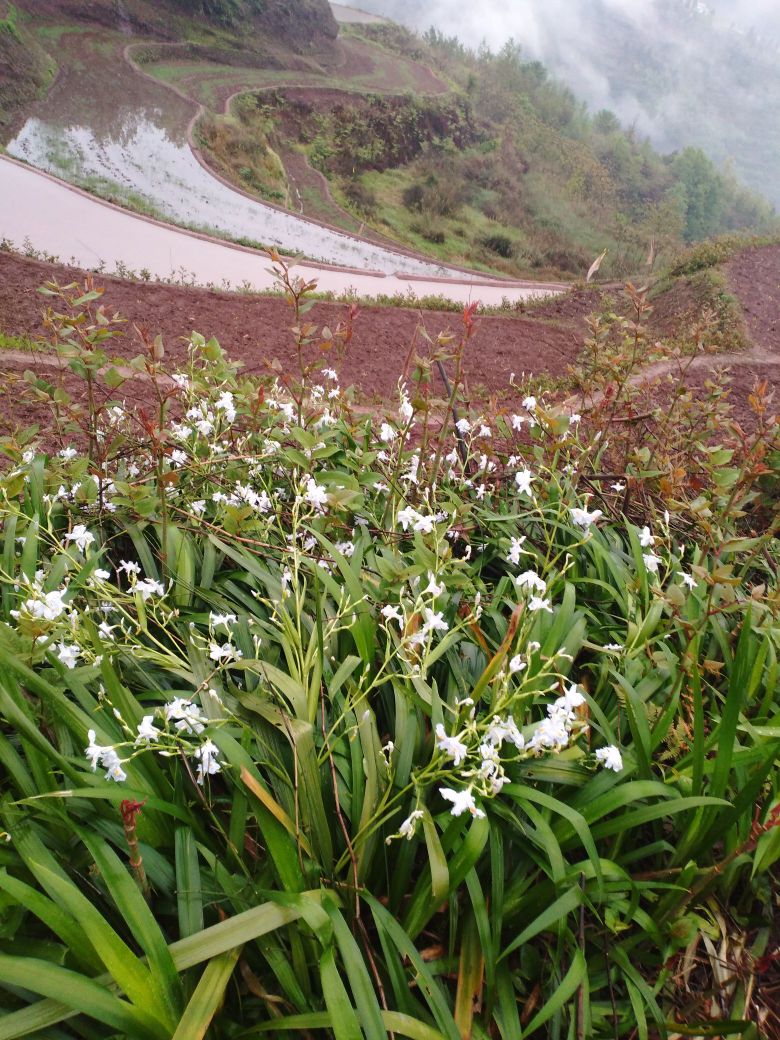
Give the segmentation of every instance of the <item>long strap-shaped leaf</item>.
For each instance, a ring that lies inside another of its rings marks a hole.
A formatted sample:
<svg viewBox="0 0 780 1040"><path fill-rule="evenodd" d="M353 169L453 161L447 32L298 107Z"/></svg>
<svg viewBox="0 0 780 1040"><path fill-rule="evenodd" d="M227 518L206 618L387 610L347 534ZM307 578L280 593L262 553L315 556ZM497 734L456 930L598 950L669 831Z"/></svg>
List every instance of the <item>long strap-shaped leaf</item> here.
<svg viewBox="0 0 780 1040"><path fill-rule="evenodd" d="M11 1014L0 1020L0 1036L10 1039L38 1032L40 1028L79 1014L85 1014L129 1036L143 1040L167 1040L171 1032L160 1021L142 1009L122 1000L97 981L65 968L36 958L0 955L0 979L5 983L33 991L50 998L33 1005L33 1009L58 1008L57 1018L41 1017L39 1023L32 1020L26 1022L20 1017L26 1012ZM22 1023L21 1029L13 1029L13 1020Z"/></svg>
<svg viewBox="0 0 780 1040"><path fill-rule="evenodd" d="M287 1031L298 1033L316 1029L332 1029L332 1018L328 1012L313 1012L304 1014L281 1017L262 1023L238 1035L240 1040L249 1040L253 1037L262 1035L268 1032ZM384 1030L414 1040L444 1040L443 1034L433 1027L409 1015L390 1011L381 1011Z"/></svg>
<svg viewBox="0 0 780 1040"><path fill-rule="evenodd" d="M299 909L268 902L170 945L169 949L176 968L180 972L260 937L298 919L302 915ZM0 1040L15 1040L57 1024L80 1012L60 999L53 997L0 1018ZM108 974L93 980L85 980L110 995L107 988L111 981ZM317 899L321 893L315 891L312 896Z"/></svg>
<svg viewBox="0 0 780 1040"><path fill-rule="evenodd" d="M212 959L205 969L197 985L171 1040L202 1040L223 999L225 991L242 948L236 948Z"/></svg>

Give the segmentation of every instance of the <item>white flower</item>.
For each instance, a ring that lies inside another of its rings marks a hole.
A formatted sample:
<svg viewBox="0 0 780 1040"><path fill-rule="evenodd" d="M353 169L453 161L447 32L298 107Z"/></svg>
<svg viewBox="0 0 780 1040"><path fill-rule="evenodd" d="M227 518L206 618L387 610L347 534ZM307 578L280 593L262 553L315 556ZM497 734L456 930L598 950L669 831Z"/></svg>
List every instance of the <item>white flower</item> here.
<svg viewBox="0 0 780 1040"><path fill-rule="evenodd" d="M139 593L145 603L153 595L163 596L165 592L164 587L160 582L152 579L145 579L137 581L133 587L133 591Z"/></svg>
<svg viewBox="0 0 780 1040"><path fill-rule="evenodd" d="M380 431L380 438L383 442L388 443L392 442L396 437L397 433L394 428L387 423L383 421Z"/></svg>
<svg viewBox="0 0 780 1040"><path fill-rule="evenodd" d="M403 530L407 531L412 523L420 516L411 506L407 506L398 512L397 517L397 522L401 525Z"/></svg>
<svg viewBox="0 0 780 1040"><path fill-rule="evenodd" d="M570 425L578 425L581 421L582 416L578 413L572 413L569 418Z"/></svg>
<svg viewBox="0 0 780 1040"><path fill-rule="evenodd" d="M202 515L205 511L206 505L204 500L195 500L190 503L190 507L193 513L197 515Z"/></svg>
<svg viewBox="0 0 780 1040"><path fill-rule="evenodd" d="M621 753L617 747L611 745L596 750L595 755L596 759L603 764L605 768L618 772L622 771L623 767L623 763Z"/></svg>
<svg viewBox="0 0 780 1040"><path fill-rule="evenodd" d="M527 411L532 412L536 410L537 406L537 400L535 396L529 395L523 399L522 403L522 407Z"/></svg>
<svg viewBox="0 0 780 1040"><path fill-rule="evenodd" d="M661 562L661 558L652 552L650 553L643 554L643 560L647 570L652 573L657 574L659 569L659 565Z"/></svg>
<svg viewBox="0 0 780 1040"><path fill-rule="evenodd" d="M403 475L401 479L412 484L419 484L418 472L419 473L420 458L418 454L413 454L410 460L410 468L408 473Z"/></svg>
<svg viewBox="0 0 780 1040"><path fill-rule="evenodd" d="M122 762L112 746L100 746L95 743L97 733L93 730L88 730L88 745L84 752L90 763L94 773L99 762L106 771L106 779L112 779L116 782L125 782L126 774L122 768Z"/></svg>
<svg viewBox="0 0 780 1040"><path fill-rule="evenodd" d="M69 447L62 450L58 453L60 458L64 459L65 461L69 461L78 456L78 452L74 447Z"/></svg>
<svg viewBox="0 0 780 1040"><path fill-rule="evenodd" d="M639 534L639 543L643 548L647 548L655 544L655 537L652 535L648 526L644 526Z"/></svg>
<svg viewBox="0 0 780 1040"><path fill-rule="evenodd" d="M437 517L431 515L425 516L417 514L413 524L414 531L428 534L432 532Z"/></svg>
<svg viewBox="0 0 780 1040"><path fill-rule="evenodd" d="M289 568L285 568L280 579L281 593L282 597L287 596L292 579L292 573Z"/></svg>
<svg viewBox="0 0 780 1040"><path fill-rule="evenodd" d="M564 706L568 709L579 707L586 703L585 697L576 684L571 684L562 697L555 702L556 707Z"/></svg>
<svg viewBox="0 0 780 1040"><path fill-rule="evenodd" d="M70 670L75 669L80 654L80 650L78 646L62 642L58 644L57 653L58 659Z"/></svg>
<svg viewBox="0 0 780 1040"><path fill-rule="evenodd" d="M697 587L697 582L692 576L687 574L684 572L677 571L677 575L686 586L691 590Z"/></svg>
<svg viewBox="0 0 780 1040"><path fill-rule="evenodd" d="M514 565L518 565L520 560L521 553L529 554L529 551L522 548L522 547L526 540L526 536L514 537L511 538L511 543L509 552L506 558L508 562Z"/></svg>
<svg viewBox="0 0 780 1040"><path fill-rule="evenodd" d="M492 438L492 432L489 426L482 424L479 429L477 436L483 438Z"/></svg>
<svg viewBox="0 0 780 1040"><path fill-rule="evenodd" d="M517 654L509 661L509 670L510 674L515 674L524 670L527 666L523 660L521 655Z"/></svg>
<svg viewBox="0 0 780 1040"><path fill-rule="evenodd" d="M408 840L412 839L415 833L417 820L422 819L424 815L423 810L415 810L402 822L397 833Z"/></svg>
<svg viewBox="0 0 780 1040"><path fill-rule="evenodd" d="M458 791L452 789L442 788L438 789L441 796L452 803L451 815L455 816L459 816L467 811L473 816L477 818L484 818L485 814L482 810L477 807L470 788Z"/></svg>
<svg viewBox="0 0 780 1040"><path fill-rule="evenodd" d="M319 511L323 511L324 507L327 502L327 492L324 486L320 485L310 476L307 481L305 497L309 504Z"/></svg>
<svg viewBox="0 0 780 1040"><path fill-rule="evenodd" d="M98 629L99 635L106 640L113 640L113 630L116 626L109 625L107 621L104 620L99 623Z"/></svg>
<svg viewBox="0 0 780 1040"><path fill-rule="evenodd" d="M391 605L387 605L382 608L381 613L386 620L396 620L401 625L404 620L402 615L399 611L397 607Z"/></svg>
<svg viewBox="0 0 780 1040"><path fill-rule="evenodd" d="M135 742L136 746L142 743L156 740L160 734L160 730L153 725L154 715L147 715L143 717L142 721L137 728L137 736Z"/></svg>
<svg viewBox="0 0 780 1040"><path fill-rule="evenodd" d="M591 512L585 509L577 508L571 508L570 513L573 524L587 531L591 525L604 515L601 510L595 510Z"/></svg>
<svg viewBox="0 0 780 1040"><path fill-rule="evenodd" d="M518 589L528 588L533 589L542 594L546 591L547 585L545 581L534 570L528 570L515 577L514 582Z"/></svg>
<svg viewBox="0 0 780 1040"><path fill-rule="evenodd" d="M201 716L197 708L190 700L183 698L177 698L164 706L163 711L166 721L174 721L176 729L181 732L198 734L204 730L207 718Z"/></svg>
<svg viewBox="0 0 780 1040"><path fill-rule="evenodd" d="M90 762L93 772L96 771L97 765L99 761L105 752L112 749L109 747L101 746L96 744L96 731L91 728L88 732L88 745L84 752Z"/></svg>
<svg viewBox="0 0 780 1040"><path fill-rule="evenodd" d="M135 562L126 561L122 560L118 568L119 571L124 571L129 576L134 574L137 575L141 573L141 568L139 564Z"/></svg>
<svg viewBox="0 0 780 1040"><path fill-rule="evenodd" d="M448 623L444 620L442 612L435 612L429 608L423 607L423 614L425 621L422 631L425 635L433 631L448 631L449 627Z"/></svg>
<svg viewBox="0 0 780 1040"><path fill-rule="evenodd" d="M611 489L617 493L622 493L626 488L626 484L623 482L617 482L610 485Z"/></svg>
<svg viewBox="0 0 780 1040"><path fill-rule="evenodd" d="M118 783L126 781L127 775L123 769L119 760L107 767L105 779L111 779Z"/></svg>
<svg viewBox="0 0 780 1040"><path fill-rule="evenodd" d="M338 375L336 371L332 368L322 368L322 375L326 378L331 381L338 382Z"/></svg>
<svg viewBox="0 0 780 1040"><path fill-rule="evenodd" d="M207 740L201 747L194 752L194 756L199 760L197 771L197 783L202 785L206 775L213 775L221 772L221 767L217 760L219 753L219 749L211 740Z"/></svg>
<svg viewBox="0 0 780 1040"><path fill-rule="evenodd" d="M209 656L211 660L221 664L240 659L242 656L242 652L234 647L231 643L226 643L222 645L212 642L209 649Z"/></svg>
<svg viewBox="0 0 780 1040"><path fill-rule="evenodd" d="M505 741L511 742L518 750L522 750L525 745L524 738L510 714L504 722L499 716L494 716L486 733L486 739L491 746L500 748Z"/></svg>
<svg viewBox="0 0 780 1040"><path fill-rule="evenodd" d="M102 568L96 568L93 573L94 578L101 581L107 581L110 579L111 575L109 571Z"/></svg>
<svg viewBox="0 0 780 1040"><path fill-rule="evenodd" d="M237 622L237 616L231 613L221 614L210 612L209 620L212 627L216 627L223 625L228 629Z"/></svg>
<svg viewBox="0 0 780 1040"><path fill-rule="evenodd" d="M527 607L530 612L546 611L553 614L549 599L543 598L536 596L531 596L528 602Z"/></svg>
<svg viewBox="0 0 780 1040"><path fill-rule="evenodd" d="M531 496L532 494L531 484L534 478L533 474L530 470L526 469L520 471L515 474L515 481L519 492Z"/></svg>
<svg viewBox="0 0 780 1040"><path fill-rule="evenodd" d="M215 403L215 407L225 413L225 417L227 422L232 424L235 420L236 416L236 412L233 394L229 391L224 391Z"/></svg>
<svg viewBox="0 0 780 1040"><path fill-rule="evenodd" d="M189 388L189 379L187 375L182 373L174 373L170 376L172 380L178 388L185 390Z"/></svg>
<svg viewBox="0 0 780 1040"><path fill-rule="evenodd" d="M178 467L182 466L187 462L188 456L186 452L180 449L173 449L170 456L173 466Z"/></svg>
<svg viewBox="0 0 780 1040"><path fill-rule="evenodd" d="M38 620L54 621L66 611L67 607L62 598L67 593L66 589L55 590L42 594L39 589L35 589L35 595L24 602L19 611L13 610L9 613L14 617L18 619L21 613Z"/></svg>
<svg viewBox="0 0 780 1040"><path fill-rule="evenodd" d="M528 747L537 750L543 748L556 750L565 747L568 743L570 735L564 717L557 713L542 720L536 728L529 742Z"/></svg>
<svg viewBox="0 0 780 1040"><path fill-rule="evenodd" d="M442 724L440 722L436 727L435 733L437 740L437 748L453 759L453 763L455 767L460 766L465 759L468 753L468 747L455 737L447 735Z"/></svg>
<svg viewBox="0 0 780 1040"><path fill-rule="evenodd" d="M608 643L601 648L608 651L620 651L623 649L623 645L618 643Z"/></svg>
<svg viewBox="0 0 780 1040"><path fill-rule="evenodd" d="M461 435L464 436L469 433L471 429L471 425L470 421L466 418L460 418L455 424L456 428Z"/></svg>
<svg viewBox="0 0 780 1040"><path fill-rule="evenodd" d="M403 422L407 423L412 419L414 412L413 408L408 397L405 393L402 393L401 402L399 409L399 414Z"/></svg>
<svg viewBox="0 0 780 1040"><path fill-rule="evenodd" d="M429 579L429 583L424 592L426 594L430 594L436 597L440 596L445 590L445 585L436 583L435 575L429 571L428 573Z"/></svg>
<svg viewBox="0 0 780 1040"><path fill-rule="evenodd" d="M71 532L64 537L64 542L74 542L79 550L83 553L95 540L94 535L88 531L85 525L80 524L75 526Z"/></svg>
<svg viewBox="0 0 780 1040"><path fill-rule="evenodd" d="M514 430L521 432L522 426L525 421L524 417L514 413L511 417L511 424Z"/></svg>

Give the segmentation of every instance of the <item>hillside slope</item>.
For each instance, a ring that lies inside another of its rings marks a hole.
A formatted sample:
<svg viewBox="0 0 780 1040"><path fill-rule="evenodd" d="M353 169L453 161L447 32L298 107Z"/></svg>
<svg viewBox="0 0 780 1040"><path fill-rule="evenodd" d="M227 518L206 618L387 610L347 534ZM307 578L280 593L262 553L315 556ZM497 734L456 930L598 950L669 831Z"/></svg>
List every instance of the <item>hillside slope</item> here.
<svg viewBox="0 0 780 1040"><path fill-rule="evenodd" d="M422 32L433 26L446 35L454 34L473 47L486 37L495 50L511 35L527 55L541 60L596 111L612 110L625 125L633 125L662 151L678 150L691 145L700 148L719 165L730 163L739 178L780 206L780 125L771 116L780 98L778 5L751 1L737 5L730 0L648 0L644 3L619 3L614 0L530 0L508 5L498 0L487 0L478 8L465 8L454 0L422 5L412 0L362 0L366 10L385 14Z"/></svg>
<svg viewBox="0 0 780 1040"><path fill-rule="evenodd" d="M218 129L211 123L203 142L221 172L228 171L242 188L262 194L279 186L264 183L262 171L247 157L259 139L284 157L293 178L306 184L299 201L311 216L333 219L333 201L371 230L445 261L518 275L536 272L579 275L587 270L594 256L607 249L602 274L621 278L641 269L648 254L667 256L678 247L722 232L748 228L767 232L776 226L771 206L722 173L696 148L666 157L607 112L591 118L582 102L511 44L498 54L469 52L454 40L432 32L423 39L396 25L342 25L342 39L378 48L387 61L416 61L450 86L450 97L387 97L371 91L355 98L352 84L339 83L341 94L307 79L305 93L281 83L238 101ZM206 66L186 69L188 89L197 90L198 76L206 82L215 74ZM302 161L326 178L327 191L312 178L300 176ZM159 67L161 79L177 75L170 62Z"/></svg>
<svg viewBox="0 0 780 1040"><path fill-rule="evenodd" d="M54 79L57 67L54 57L47 53L25 23L24 17L20 17L18 7L0 0L0 140L7 134L19 113L44 92Z"/></svg>

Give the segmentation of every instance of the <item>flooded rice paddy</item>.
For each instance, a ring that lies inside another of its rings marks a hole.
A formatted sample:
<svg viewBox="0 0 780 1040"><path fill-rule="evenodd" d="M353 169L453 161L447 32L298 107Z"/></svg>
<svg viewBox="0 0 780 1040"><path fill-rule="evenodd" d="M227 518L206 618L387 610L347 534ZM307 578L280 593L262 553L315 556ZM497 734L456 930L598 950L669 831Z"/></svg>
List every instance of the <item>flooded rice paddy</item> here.
<svg viewBox="0 0 780 1040"><path fill-rule="evenodd" d="M8 153L69 182L139 208L155 216L204 231L275 247L325 262L392 273L399 270L416 275L442 275L448 273L440 264L413 258L367 243L256 201L222 183L199 163L187 141L187 127L196 109L167 88L139 75L122 58L121 49L127 38L96 37L81 33L62 36L63 71L47 99L39 105L7 148Z"/></svg>
<svg viewBox="0 0 780 1040"><path fill-rule="evenodd" d="M490 281L357 239L249 198L212 175L198 160L189 144L188 129L197 107L162 84L138 73L122 55L128 37L118 33L81 31L63 33L58 42L60 73L47 98L35 105L22 129L6 147L9 154L29 166L0 157L0 237L80 267L215 287L263 291L275 286L266 255L217 239L238 238L311 258L298 269L308 279L317 279L320 290L371 296L405 293L416 296L440 294L456 302L514 302L559 291L563 287ZM144 215L102 202L96 195L128 206Z"/></svg>

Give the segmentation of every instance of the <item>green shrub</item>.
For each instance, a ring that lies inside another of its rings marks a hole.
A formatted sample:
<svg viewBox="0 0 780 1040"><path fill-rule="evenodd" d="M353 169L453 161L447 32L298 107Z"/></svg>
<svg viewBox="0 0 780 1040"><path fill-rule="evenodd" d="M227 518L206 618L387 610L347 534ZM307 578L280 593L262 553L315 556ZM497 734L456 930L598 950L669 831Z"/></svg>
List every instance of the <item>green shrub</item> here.
<svg viewBox="0 0 780 1040"><path fill-rule="evenodd" d="M513 240L507 235L500 233L492 233L483 237L480 242L483 246L492 252L506 259L510 259L514 256L515 248Z"/></svg>

